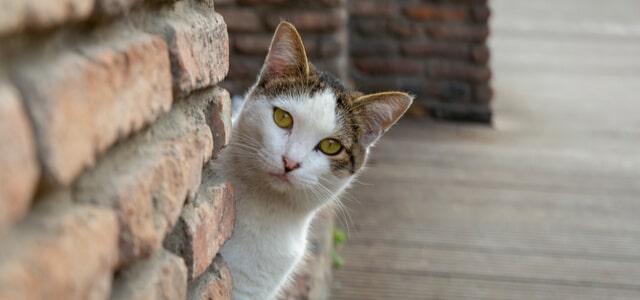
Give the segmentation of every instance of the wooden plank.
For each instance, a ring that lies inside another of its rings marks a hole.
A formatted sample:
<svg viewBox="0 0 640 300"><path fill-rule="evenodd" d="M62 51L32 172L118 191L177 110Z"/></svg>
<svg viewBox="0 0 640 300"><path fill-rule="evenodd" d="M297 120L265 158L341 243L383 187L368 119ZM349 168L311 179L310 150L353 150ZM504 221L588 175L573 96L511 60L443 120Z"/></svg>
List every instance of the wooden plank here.
<svg viewBox="0 0 640 300"><path fill-rule="evenodd" d="M517 299L540 300L566 300L570 299L591 300L628 300L640 298L640 292L635 290L617 289L612 289L594 286L582 286L558 285L551 282L526 282L484 279L471 277L465 278L457 278L445 273L426 273L420 274L381 272L373 272L369 270L340 270L335 272L335 278L332 299L371 300L385 300L390 299L419 300L510 300Z"/></svg>
<svg viewBox="0 0 640 300"><path fill-rule="evenodd" d="M392 272L418 274L427 273L447 273L454 277L468 277L525 282L552 282L559 285L590 286L636 290L640 291L640 261L613 261L572 257L553 257L541 255L497 253L478 251L467 249L434 249L384 242L377 242L364 244L349 244L349 250L344 252L343 256L350 269L365 269L374 272Z"/></svg>

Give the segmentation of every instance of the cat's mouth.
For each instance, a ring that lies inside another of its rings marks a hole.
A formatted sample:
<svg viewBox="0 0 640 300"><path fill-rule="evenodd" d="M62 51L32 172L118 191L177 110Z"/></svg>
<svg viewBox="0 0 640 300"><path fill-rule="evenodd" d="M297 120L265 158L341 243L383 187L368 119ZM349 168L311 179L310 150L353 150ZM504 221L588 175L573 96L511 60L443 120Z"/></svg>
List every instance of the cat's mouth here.
<svg viewBox="0 0 640 300"><path fill-rule="evenodd" d="M285 173L270 173L270 175L276 178L279 182L288 183L290 184L291 183L287 174Z"/></svg>

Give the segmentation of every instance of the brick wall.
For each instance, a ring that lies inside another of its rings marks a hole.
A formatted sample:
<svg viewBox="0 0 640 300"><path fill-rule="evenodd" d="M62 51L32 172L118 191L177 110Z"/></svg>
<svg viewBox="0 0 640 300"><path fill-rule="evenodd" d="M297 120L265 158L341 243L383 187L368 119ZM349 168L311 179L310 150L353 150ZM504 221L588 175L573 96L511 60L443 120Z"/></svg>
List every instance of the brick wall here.
<svg viewBox="0 0 640 300"><path fill-rule="evenodd" d="M486 0L402 0L392 1L370 0L350 0L349 4L350 18L350 54L353 66L350 70L350 75L358 87L365 91L377 91L387 89L398 89L412 92L417 96L416 103L425 107L430 115L437 118L491 122L491 113L490 102L493 94L489 83L491 72L488 66L489 50L486 45L486 40L489 34L488 22L490 11Z"/></svg>
<svg viewBox="0 0 640 300"><path fill-rule="evenodd" d="M223 259L215 254L231 233L235 215L232 199L233 188L212 169L210 162L228 141L230 128L229 92L217 86L228 71L228 36L223 18L214 11L213 2L205 0L88 0L20 1L0 0L0 138L0 299L229 299L231 278Z"/></svg>
<svg viewBox="0 0 640 300"><path fill-rule="evenodd" d="M319 68L330 72L343 79L347 79L347 45L348 41L346 0L323 0L311 1L289 0L218 0L216 4L217 10L224 18L228 26L230 41L230 66L229 75L223 84L233 95L243 95L249 87L253 84L266 56L273 33L280 20L287 20L293 23L300 32L310 61Z"/></svg>
<svg viewBox="0 0 640 300"><path fill-rule="evenodd" d="M329 0L315 1L277 0L260 1L254 0L226 0L217 2L219 12L224 16L229 28L231 64L228 79L222 84L234 94L242 95L253 82L266 54L271 36L280 17L293 22L300 30L312 62L349 82L353 81L358 89L368 92L388 90L401 90L411 92L417 96L415 111L425 111L434 118L487 122L491 121L492 113L490 105L493 93L489 83L491 74L488 64L489 52L486 42L489 32L488 21L490 14L487 0Z"/></svg>

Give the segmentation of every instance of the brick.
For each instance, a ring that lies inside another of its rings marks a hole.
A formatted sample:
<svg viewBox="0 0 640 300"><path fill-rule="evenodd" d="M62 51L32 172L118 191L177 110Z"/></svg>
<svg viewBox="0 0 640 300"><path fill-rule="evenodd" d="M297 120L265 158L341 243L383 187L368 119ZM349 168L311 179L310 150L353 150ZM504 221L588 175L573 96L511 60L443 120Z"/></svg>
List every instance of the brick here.
<svg viewBox="0 0 640 300"><path fill-rule="evenodd" d="M465 21L469 16L469 12L467 6L461 5L435 5L423 4L421 5L412 5L408 6L403 9L404 14L411 19L423 21Z"/></svg>
<svg viewBox="0 0 640 300"><path fill-rule="evenodd" d="M455 58L466 59L470 54L469 45L464 43L441 42L433 41L413 41L409 42L403 42L400 47L403 54L407 56L416 57L436 57Z"/></svg>
<svg viewBox="0 0 640 300"><path fill-rule="evenodd" d="M353 30L357 33L363 36L370 37L376 37L383 36L387 34L387 20L379 20L375 19L373 20L358 20L353 22Z"/></svg>
<svg viewBox="0 0 640 300"><path fill-rule="evenodd" d="M106 16L112 16L121 15L126 13L130 11L133 6L140 4L144 1L142 0L95 0L95 7L93 12L94 16L99 16L97 17Z"/></svg>
<svg viewBox="0 0 640 300"><path fill-rule="evenodd" d="M166 43L158 38L141 32L121 32L101 37L99 42L61 53L55 57L48 57L19 69L14 75L34 124L34 129L45 180L52 185L68 185L84 169L94 164L96 156L102 154L118 139L141 128L166 112L172 104L171 83Z"/></svg>
<svg viewBox="0 0 640 300"><path fill-rule="evenodd" d="M450 102L465 103L470 101L472 96L471 85L467 83L463 82L449 81L441 81L437 82L424 82L424 91L423 95L429 98L434 98L439 101Z"/></svg>
<svg viewBox="0 0 640 300"><path fill-rule="evenodd" d="M223 16L227 26L229 32L261 32L263 29L263 25L261 20L257 13L257 9L232 7L228 8L219 8L215 10Z"/></svg>
<svg viewBox="0 0 640 300"><path fill-rule="evenodd" d="M488 83L480 83L482 84L477 84L474 86L473 93L473 100L475 103L486 104L490 103L493 97L494 93L493 89L491 87Z"/></svg>
<svg viewBox="0 0 640 300"><path fill-rule="evenodd" d="M346 44L347 44L346 38L340 37L342 36L335 34L337 35L327 35L321 36L316 39L316 43L313 55L309 55L313 58L317 57L322 58L329 58L338 56L347 48ZM305 42L305 46L310 44L307 42Z"/></svg>
<svg viewBox="0 0 640 300"><path fill-rule="evenodd" d="M178 222L173 231L164 242L164 247L183 258L188 270L188 277L190 281L203 273L211 263L223 243L231 236L235 219L235 204L233 200L233 189L229 182L225 181L216 174L210 163L205 170L204 178L197 195L194 200L186 204Z"/></svg>
<svg viewBox="0 0 640 300"><path fill-rule="evenodd" d="M159 248L164 237L171 231L179 217L184 201L193 197L200 183L202 165L209 160L213 149L211 131L207 125L205 113L212 99L195 98L178 101L171 112L159 120L146 130L139 133L125 143L119 145L107 154L95 168L80 178L74 189L77 201L111 208L116 212L120 226L119 243L119 266L128 265L138 258L146 257Z"/></svg>
<svg viewBox="0 0 640 300"><path fill-rule="evenodd" d="M287 20L296 26L299 31L326 32L337 31L345 26L347 19L346 11L334 9L336 10L325 11L321 10L307 11L300 11L281 13L272 13L267 16L267 24L271 30L275 30L282 19Z"/></svg>
<svg viewBox="0 0 640 300"><path fill-rule="evenodd" d="M31 198L34 193L40 172L32 128L27 115L24 110L17 90L7 82L0 80L0 207L0 233L11 224L16 222L24 217L31 203Z"/></svg>
<svg viewBox="0 0 640 300"><path fill-rule="evenodd" d="M360 59L355 59L356 68L363 73L374 75L389 74L397 74L416 75L420 74L422 70L421 65L412 60L402 59L367 58Z"/></svg>
<svg viewBox="0 0 640 300"><path fill-rule="evenodd" d="M474 82L481 82L488 81L491 77L491 72L487 66L479 66L460 63L448 62L431 62L427 68L427 72L430 77L439 79L446 78L464 80Z"/></svg>
<svg viewBox="0 0 640 300"><path fill-rule="evenodd" d="M182 259L164 250L161 250L147 259L136 262L135 264L119 272L118 276L114 280L113 289L110 300L141 300L164 299L168 300L175 299L185 299L187 294L187 271Z"/></svg>
<svg viewBox="0 0 640 300"><path fill-rule="evenodd" d="M225 89L216 88L211 94L212 102L207 114L208 124L211 130L213 142L212 158L216 159L221 150L228 145L230 141L232 126L231 120L232 110L232 105L229 93Z"/></svg>
<svg viewBox="0 0 640 300"><path fill-rule="evenodd" d="M455 25L431 24L427 26L427 31L430 36L435 39L454 40L473 42L484 42L487 38L489 34L489 28L485 25L461 25L463 24Z"/></svg>
<svg viewBox="0 0 640 300"><path fill-rule="evenodd" d="M231 299L232 281L232 276L222 257L218 254L205 272L189 285L187 299L190 300L226 300Z"/></svg>
<svg viewBox="0 0 640 300"><path fill-rule="evenodd" d="M49 197L57 199L41 199L45 204L38 207L22 222L0 240L0 299L58 300L106 299L109 294L117 251L117 221L113 212L104 209L70 204L69 194L65 191Z"/></svg>
<svg viewBox="0 0 640 300"><path fill-rule="evenodd" d="M491 123L492 117L492 113L491 108L485 105L461 105L457 104L451 105L448 104L444 105L434 105L430 103L425 104L429 107L429 111L432 117L440 119L485 123Z"/></svg>
<svg viewBox="0 0 640 300"><path fill-rule="evenodd" d="M395 17L397 13L397 3L388 1L384 2L374 1L361 0L357 1L351 1L351 6L349 12L351 16L360 17Z"/></svg>
<svg viewBox="0 0 640 300"><path fill-rule="evenodd" d="M227 29L222 16L214 12L212 8L198 2L182 1L175 4L175 8L168 11L160 12L151 17L151 22L146 15L137 20L142 29L161 36L165 39L169 47L174 91L178 94L185 95L195 90L212 86L220 82L227 74L229 66L229 54Z"/></svg>
<svg viewBox="0 0 640 300"><path fill-rule="evenodd" d="M483 44L481 45L476 45L472 46L471 57L473 61L481 64L485 64L489 61L490 55L490 51L487 45Z"/></svg>
<svg viewBox="0 0 640 300"><path fill-rule="evenodd" d="M5 36L27 30L41 30L66 23L75 22L86 19L89 17L94 7L94 0L68 0L50 1L28 0L17 1L13 0L0 0L0 36Z"/></svg>
<svg viewBox="0 0 640 300"><path fill-rule="evenodd" d="M472 19L477 22L487 22L489 19L491 15L491 11L488 5L474 5L470 7L470 8Z"/></svg>
<svg viewBox="0 0 640 300"><path fill-rule="evenodd" d="M352 39L350 46L351 55L355 57L368 57L372 56L377 57L386 57L398 53L398 43L396 40L379 38L380 39Z"/></svg>
<svg viewBox="0 0 640 300"><path fill-rule="evenodd" d="M254 82L262 66L264 61L264 57L250 57L239 55L234 55L230 57L229 79L237 80L243 79Z"/></svg>
<svg viewBox="0 0 640 300"><path fill-rule="evenodd" d="M255 55L259 56L264 57L268 52L272 37L265 35L254 35L238 34L233 38L233 42L234 48L238 53L250 55Z"/></svg>
<svg viewBox="0 0 640 300"><path fill-rule="evenodd" d="M392 34L401 37L407 37L414 38L418 36L422 35L423 31L419 23L403 20L398 19L388 20L388 31Z"/></svg>

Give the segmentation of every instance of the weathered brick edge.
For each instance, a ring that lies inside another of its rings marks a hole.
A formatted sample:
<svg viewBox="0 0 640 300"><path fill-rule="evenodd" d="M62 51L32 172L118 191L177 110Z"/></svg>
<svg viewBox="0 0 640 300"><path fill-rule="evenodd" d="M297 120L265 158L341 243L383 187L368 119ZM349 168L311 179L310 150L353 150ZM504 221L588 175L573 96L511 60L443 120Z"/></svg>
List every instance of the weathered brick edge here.
<svg viewBox="0 0 640 300"><path fill-rule="evenodd" d="M213 9L213 0L65 0L34 6L26 2L0 0L0 8L6 18L0 18L0 163L0 299L181 299L205 296L226 299L230 298L231 276L217 250L231 235L235 214L232 186L216 173L214 159L229 141L231 126L229 92L215 86L226 76L228 68L228 40L225 23ZM175 254L163 248L163 244L191 250ZM188 233L187 237L172 243L172 232Z"/></svg>

